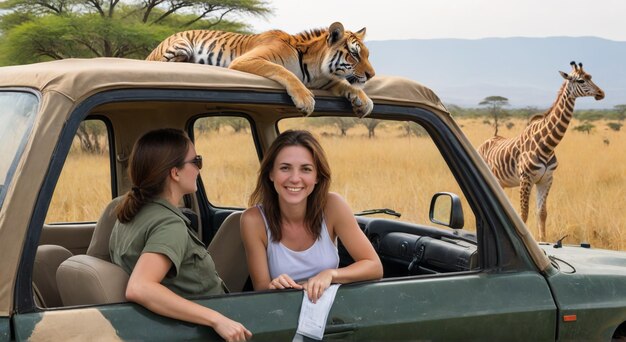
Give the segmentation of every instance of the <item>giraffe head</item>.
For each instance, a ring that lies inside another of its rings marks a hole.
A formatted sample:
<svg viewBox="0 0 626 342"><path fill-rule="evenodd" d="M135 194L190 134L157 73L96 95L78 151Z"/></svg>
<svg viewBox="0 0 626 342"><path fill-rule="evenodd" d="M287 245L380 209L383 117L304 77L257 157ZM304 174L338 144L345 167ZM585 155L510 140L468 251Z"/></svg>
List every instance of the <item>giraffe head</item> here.
<svg viewBox="0 0 626 342"><path fill-rule="evenodd" d="M582 63L578 63L578 66L573 60L570 64L572 67L572 71L568 74L564 72L560 71L559 72L566 81L571 92L576 97L593 96L597 100L603 99L605 95L603 90L598 87L591 79L591 75L584 71Z"/></svg>

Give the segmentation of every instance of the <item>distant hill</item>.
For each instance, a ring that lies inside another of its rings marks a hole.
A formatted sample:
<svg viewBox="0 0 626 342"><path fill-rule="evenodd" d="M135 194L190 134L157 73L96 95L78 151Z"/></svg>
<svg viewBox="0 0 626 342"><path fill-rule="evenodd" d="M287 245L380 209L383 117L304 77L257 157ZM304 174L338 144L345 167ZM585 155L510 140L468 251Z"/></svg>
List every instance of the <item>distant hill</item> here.
<svg viewBox="0 0 626 342"><path fill-rule="evenodd" d="M575 109L610 108L618 104L626 104L626 42L590 37L552 37L548 38L488 38L475 40L453 39L365 41L370 53L370 60L378 74L403 76L422 83L435 91L445 104L454 104L466 107L477 107L479 102L487 96L497 95L507 97L512 107L534 106L540 108L547 108L553 103L562 81L558 71L570 72L570 61L582 62L586 70L592 75L594 80L607 94L605 99L597 102L591 98L577 100Z"/></svg>

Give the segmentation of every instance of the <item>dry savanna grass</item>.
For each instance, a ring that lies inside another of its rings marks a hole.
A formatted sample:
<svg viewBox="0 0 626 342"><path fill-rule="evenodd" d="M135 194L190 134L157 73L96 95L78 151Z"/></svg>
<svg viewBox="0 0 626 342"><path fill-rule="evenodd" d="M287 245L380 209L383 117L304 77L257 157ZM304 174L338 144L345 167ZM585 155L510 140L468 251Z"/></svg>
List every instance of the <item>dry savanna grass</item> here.
<svg viewBox="0 0 626 342"><path fill-rule="evenodd" d="M565 136L556 149L556 155L559 163L547 201L548 215L546 225L547 241L554 241L567 235L563 243L576 244L580 242L589 242L594 247L621 250L626 249L626 213L624 209L626 194L626 132L610 130L604 121L594 122L596 128L589 134L573 130L582 122L573 119ZM482 119L460 121L463 130L475 147L479 145L493 134L493 128L482 123ZM529 218L527 224L533 234L537 236L537 221L535 215L535 188L531 194ZM525 122L519 119L511 129L500 128L499 135L510 137L517 136L525 126ZM509 188L504 190L515 207L519 212L519 188Z"/></svg>
<svg viewBox="0 0 626 342"><path fill-rule="evenodd" d="M377 127L376 138L370 140L364 127L350 128L346 137L337 136L337 130L329 127L317 127L312 129L318 136L328 155L333 175L332 190L344 196L355 211L374 208L390 208L402 213L402 220L427 223L430 199L436 191L449 191L463 195L435 146L428 138L407 137L397 124ZM595 122L596 128L590 135L571 129L581 123L574 120L556 152L559 162L548 201L547 240L552 241L567 235L564 243L590 242L593 247L621 250L626 250L626 212L624 206L626 195L626 132L607 129L606 122ZM215 205L231 207L245 207L256 180L256 172L259 164L250 134L237 133L223 127L219 132L212 132L197 136L196 149L206 160L201 175L209 200ZM110 198L108 157L76 153L67 161L50 209L47 222L94 221ZM483 123L483 119L460 119L459 124L475 147L492 135L494 129ZM531 196L528 226L533 234L537 236L534 191ZM512 129L500 128L500 135L510 137L519 133L526 123L515 120ZM519 210L519 188L504 189L515 208ZM466 227L471 230L476 223L466 205ZM280 128L298 127L300 123L296 120Z"/></svg>
<svg viewBox="0 0 626 342"><path fill-rule="evenodd" d="M54 193L46 219L46 223L93 221L97 219L111 199L109 156L87 154L73 148L65 163Z"/></svg>

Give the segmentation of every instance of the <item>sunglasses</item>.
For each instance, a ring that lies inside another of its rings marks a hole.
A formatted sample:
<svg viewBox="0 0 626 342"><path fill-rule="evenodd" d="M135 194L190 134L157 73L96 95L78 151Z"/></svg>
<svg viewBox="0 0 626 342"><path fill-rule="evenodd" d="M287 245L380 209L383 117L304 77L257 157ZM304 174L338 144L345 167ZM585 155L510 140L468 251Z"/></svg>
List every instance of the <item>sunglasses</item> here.
<svg viewBox="0 0 626 342"><path fill-rule="evenodd" d="M202 156L198 155L192 159L188 161L184 161L184 163L182 164L190 163L194 164L199 170L202 169L203 163Z"/></svg>

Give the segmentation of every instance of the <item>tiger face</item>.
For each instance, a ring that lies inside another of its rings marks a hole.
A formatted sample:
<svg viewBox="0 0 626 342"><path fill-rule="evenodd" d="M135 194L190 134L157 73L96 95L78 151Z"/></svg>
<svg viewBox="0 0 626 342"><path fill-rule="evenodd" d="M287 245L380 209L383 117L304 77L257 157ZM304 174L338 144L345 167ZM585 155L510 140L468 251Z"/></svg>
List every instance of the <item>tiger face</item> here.
<svg viewBox="0 0 626 342"><path fill-rule="evenodd" d="M334 23L329 29L327 41L329 50L322 64L323 72L330 76L346 80L352 85L358 87L362 87L366 81L374 76L375 72L369 61L369 51L363 43L363 39L365 35L366 29L364 28L356 32L344 31L343 26L339 23Z"/></svg>

